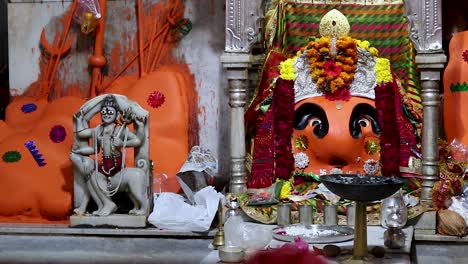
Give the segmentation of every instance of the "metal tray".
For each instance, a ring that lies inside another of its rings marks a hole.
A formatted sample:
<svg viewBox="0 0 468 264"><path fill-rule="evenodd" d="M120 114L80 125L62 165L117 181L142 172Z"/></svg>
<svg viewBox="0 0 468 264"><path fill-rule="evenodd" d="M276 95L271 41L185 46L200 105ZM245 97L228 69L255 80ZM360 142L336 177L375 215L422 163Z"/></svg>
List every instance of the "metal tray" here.
<svg viewBox="0 0 468 264"><path fill-rule="evenodd" d="M273 238L277 239L282 241L293 242L295 238L299 236L305 241L309 243L333 243L346 241L354 239L354 229L350 227L344 226L333 225L329 226L323 225L311 225L305 226L301 224L294 224L281 227L277 227L272 230L273 234ZM287 234L289 230L290 234Z"/></svg>

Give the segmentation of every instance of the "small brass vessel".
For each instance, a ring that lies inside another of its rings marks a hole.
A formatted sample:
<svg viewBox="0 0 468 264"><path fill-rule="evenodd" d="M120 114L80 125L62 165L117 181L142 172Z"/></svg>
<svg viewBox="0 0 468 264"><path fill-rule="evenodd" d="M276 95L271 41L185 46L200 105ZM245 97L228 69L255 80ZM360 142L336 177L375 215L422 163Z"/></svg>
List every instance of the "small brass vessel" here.
<svg viewBox="0 0 468 264"><path fill-rule="evenodd" d="M218 230L215 235L214 238L212 245L213 245L214 249L218 249L217 248L225 245L225 237L223 227L223 215L222 200L220 199L218 207L218 213L217 211L218 217Z"/></svg>

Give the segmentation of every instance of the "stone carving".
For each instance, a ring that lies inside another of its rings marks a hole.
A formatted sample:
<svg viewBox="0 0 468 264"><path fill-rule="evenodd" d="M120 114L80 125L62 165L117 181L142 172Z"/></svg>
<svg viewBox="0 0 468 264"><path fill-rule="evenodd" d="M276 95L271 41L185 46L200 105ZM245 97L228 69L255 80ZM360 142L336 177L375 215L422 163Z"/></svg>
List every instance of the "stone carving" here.
<svg viewBox="0 0 468 264"><path fill-rule="evenodd" d="M423 0L419 1L405 1L408 16L410 37L417 51L423 51L442 50L442 38L441 9L441 1L437 0Z"/></svg>
<svg viewBox="0 0 468 264"><path fill-rule="evenodd" d="M127 215L144 216L149 214L151 191L150 170L149 166L148 113L136 103L121 95L113 94L107 94L96 97L84 104L74 116L74 143L70 154L70 158L74 165L75 208L74 213L78 216L89 216L104 217L114 214L120 206L112 198L118 192L127 192L130 199L134 206ZM126 166L126 154L129 147L134 147L134 166ZM100 113L101 123L94 127L89 127L89 121L98 113ZM91 198L95 203L98 209L88 213L88 204ZM133 131L128 127L133 124Z"/></svg>
<svg viewBox="0 0 468 264"><path fill-rule="evenodd" d="M225 49L226 52L238 52L249 53L253 44L259 42L261 20L262 18L261 11L262 1L242 0L226 0L226 26Z"/></svg>

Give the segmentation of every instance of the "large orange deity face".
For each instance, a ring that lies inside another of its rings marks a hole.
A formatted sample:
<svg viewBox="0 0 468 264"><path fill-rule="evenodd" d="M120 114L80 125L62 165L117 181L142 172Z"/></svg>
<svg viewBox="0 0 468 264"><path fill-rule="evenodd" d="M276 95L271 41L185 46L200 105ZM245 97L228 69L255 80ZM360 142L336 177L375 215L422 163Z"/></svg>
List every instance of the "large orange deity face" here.
<svg viewBox="0 0 468 264"><path fill-rule="evenodd" d="M376 117L376 112L373 100L359 97L352 97L347 101L331 101L322 96L318 96L299 101L295 107L293 141L295 164L295 170L322 175L338 172L349 173L377 174L379 170L379 136L380 132Z"/></svg>

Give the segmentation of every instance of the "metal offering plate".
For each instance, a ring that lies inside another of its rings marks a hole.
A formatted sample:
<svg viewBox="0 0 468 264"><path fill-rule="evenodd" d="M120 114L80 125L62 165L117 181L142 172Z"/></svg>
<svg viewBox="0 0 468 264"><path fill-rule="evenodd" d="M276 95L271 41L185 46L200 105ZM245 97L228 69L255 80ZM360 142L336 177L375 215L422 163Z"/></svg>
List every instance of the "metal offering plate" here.
<svg viewBox="0 0 468 264"><path fill-rule="evenodd" d="M350 227L344 226L333 225L329 226L323 225L310 225L294 224L281 227L277 227L272 230L273 234L273 238L277 239L282 241L293 242L296 237L301 237L305 241L309 243L333 243L346 241L354 239L354 229Z"/></svg>

